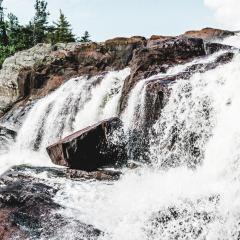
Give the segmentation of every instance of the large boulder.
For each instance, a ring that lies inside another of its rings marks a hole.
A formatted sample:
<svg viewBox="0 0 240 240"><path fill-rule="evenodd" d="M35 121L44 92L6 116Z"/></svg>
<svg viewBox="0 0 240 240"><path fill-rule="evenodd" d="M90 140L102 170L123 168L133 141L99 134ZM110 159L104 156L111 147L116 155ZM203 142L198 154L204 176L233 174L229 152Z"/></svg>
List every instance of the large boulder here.
<svg viewBox="0 0 240 240"><path fill-rule="evenodd" d="M65 166L75 169L90 171L95 170L100 167L108 165L112 165L123 161L126 157L126 153L124 144L122 139L121 120L117 118L111 118L100 122L92 126L86 128L75 133L52 145L47 148L47 151L53 163L58 165Z"/></svg>

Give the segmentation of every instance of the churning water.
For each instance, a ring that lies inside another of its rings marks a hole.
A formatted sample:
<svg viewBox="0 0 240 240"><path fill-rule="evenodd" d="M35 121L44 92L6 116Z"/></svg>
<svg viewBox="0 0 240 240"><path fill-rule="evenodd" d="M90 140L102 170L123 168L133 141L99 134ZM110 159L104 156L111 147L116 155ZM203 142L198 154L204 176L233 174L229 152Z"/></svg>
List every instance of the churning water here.
<svg viewBox="0 0 240 240"><path fill-rule="evenodd" d="M133 170L123 169L123 175L119 181L113 183L92 181L78 182L67 180L54 179L48 180L61 183L62 188L55 197L55 201L67 208L61 214L72 217L100 229L105 233L98 239L103 240L140 240L198 239L223 240L240 239L240 93L240 54L236 53L234 58L231 62L204 73L195 73L190 80L178 80L170 85L171 95L160 116L149 131L149 147L147 153L150 160L149 164ZM106 75L89 79L83 78L71 79L56 91L38 102L31 110L19 132L16 144L7 156L0 156L7 161L14 155L17 160L16 152L32 149L31 154L31 159L38 159L37 165L46 156L41 152L47 145L71 132L97 121L117 114L117 107L124 80L129 74L129 68L118 72L113 72ZM137 84L130 95L127 108L121 117L125 126L125 132L128 133L128 129L141 125L141 116L144 112L145 92L145 83L157 76L148 79L144 79ZM75 229L67 225L55 239L75 239ZM188 66L184 65L169 70L168 74L174 74L182 71ZM217 55L197 61L212 61ZM17 164L19 160L9 165ZM234 43L233 39L228 40Z"/></svg>

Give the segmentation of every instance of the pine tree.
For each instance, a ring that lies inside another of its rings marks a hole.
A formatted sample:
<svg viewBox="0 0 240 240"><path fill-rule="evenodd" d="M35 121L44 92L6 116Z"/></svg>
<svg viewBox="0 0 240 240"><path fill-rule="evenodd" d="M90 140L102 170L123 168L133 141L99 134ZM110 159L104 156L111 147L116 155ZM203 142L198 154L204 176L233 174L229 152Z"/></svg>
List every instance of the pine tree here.
<svg viewBox="0 0 240 240"><path fill-rule="evenodd" d="M8 44L8 38L6 32L6 23L2 21L0 21L0 45L3 46L7 46Z"/></svg>
<svg viewBox="0 0 240 240"><path fill-rule="evenodd" d="M58 20L57 23L54 23L55 27L54 37L53 38L54 42L61 42L65 43L70 42L74 42L76 41L74 36L72 32L71 25L67 20L65 16L61 10L60 11L60 15Z"/></svg>
<svg viewBox="0 0 240 240"><path fill-rule="evenodd" d="M2 1L4 0L0 0L0 45L3 46L7 46L8 44L8 38L6 32L6 24L4 20L4 8L2 6Z"/></svg>
<svg viewBox="0 0 240 240"><path fill-rule="evenodd" d="M6 22L7 28L7 33L9 41L9 45L15 45L19 44L19 41L20 27L18 19L14 14L10 13L9 15L8 13L8 21Z"/></svg>
<svg viewBox="0 0 240 240"><path fill-rule="evenodd" d="M36 0L35 6L35 14L32 25L33 25L33 39L34 45L38 43L41 43L45 41L47 34L46 35L48 20L49 13L47 10L47 2L44 0Z"/></svg>
<svg viewBox="0 0 240 240"><path fill-rule="evenodd" d="M91 42L90 37L90 35L88 31L85 31L83 36L81 37L80 42L85 43Z"/></svg>
<svg viewBox="0 0 240 240"><path fill-rule="evenodd" d="M9 14L8 15L8 21L6 22L7 28L7 33L9 41L8 45L10 46L14 46L14 47L16 50L17 51L32 47L33 45L33 26L30 22L29 25L23 26L20 25L17 17L11 13Z"/></svg>

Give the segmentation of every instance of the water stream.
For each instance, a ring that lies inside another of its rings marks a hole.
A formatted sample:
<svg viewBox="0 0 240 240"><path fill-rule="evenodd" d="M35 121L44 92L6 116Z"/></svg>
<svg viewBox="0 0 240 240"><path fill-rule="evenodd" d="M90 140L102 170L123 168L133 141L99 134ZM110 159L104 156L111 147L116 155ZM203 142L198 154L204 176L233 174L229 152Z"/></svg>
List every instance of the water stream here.
<svg viewBox="0 0 240 240"><path fill-rule="evenodd" d="M101 229L105 233L98 239L103 240L145 240L196 239L203 240L240 239L240 87L240 54L236 53L234 58L231 62L204 73L196 73L188 80L178 80L170 85L171 95L161 114L149 131L149 144L147 152L150 162L134 170L122 169L124 174L119 181L113 183L92 181L78 182L70 180L54 179L47 180L60 183L62 187L55 197L55 201L66 207L62 214ZM4 170L11 165L25 163L51 165L45 151L46 146L66 135L105 118L117 115L117 108L124 80L130 73L129 68L118 72L110 72L103 76L94 77L89 79L84 77L71 79L54 92L36 103L27 116L18 134L17 141L8 154L0 156L1 160L0 169ZM188 66L196 63L196 59L194 62L172 68L165 74L154 76L148 79L144 79L137 84L130 94L127 108L121 116L126 134L137 125L141 129L146 90L146 82L158 77L181 72ZM75 239L76 230L73 225L59 230L59 235L53 239ZM197 60L197 63L213 61L219 53L207 58ZM226 39L230 45L238 45L238 37L234 39ZM89 239L85 235L82 239ZM47 178L43 175L38 177Z"/></svg>

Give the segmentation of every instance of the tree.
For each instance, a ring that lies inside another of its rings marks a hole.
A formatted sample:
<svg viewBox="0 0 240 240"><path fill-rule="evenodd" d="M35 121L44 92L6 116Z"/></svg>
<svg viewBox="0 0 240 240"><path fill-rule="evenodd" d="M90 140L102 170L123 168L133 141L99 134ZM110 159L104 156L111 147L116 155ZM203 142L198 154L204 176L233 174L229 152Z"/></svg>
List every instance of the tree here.
<svg viewBox="0 0 240 240"><path fill-rule="evenodd" d="M53 39L55 43L57 42L61 42L65 43L70 42L74 42L76 41L74 36L72 32L71 25L67 20L65 16L61 10L60 11L60 15L58 20L57 23L54 23L55 27L55 30Z"/></svg>
<svg viewBox="0 0 240 240"><path fill-rule="evenodd" d="M16 52L16 49L12 46L6 46L0 45L0 69L3 63L6 58L12 55Z"/></svg>
<svg viewBox="0 0 240 240"><path fill-rule="evenodd" d="M80 42L85 43L91 42L90 37L90 35L88 31L85 31L83 36L81 37Z"/></svg>
<svg viewBox="0 0 240 240"><path fill-rule="evenodd" d="M3 46L7 46L8 44L8 38L6 32L6 23L2 21L0 21L0 45Z"/></svg>
<svg viewBox="0 0 240 240"><path fill-rule="evenodd" d="M9 45L18 45L19 43L20 26L19 23L18 19L14 14L10 13L9 15L8 13L8 21L6 22L7 28L7 32L9 43Z"/></svg>
<svg viewBox="0 0 240 240"><path fill-rule="evenodd" d="M0 0L0 45L3 46L7 46L8 44L8 39L6 31L6 24L4 20L4 8L2 6L2 1L4 0Z"/></svg>
<svg viewBox="0 0 240 240"><path fill-rule="evenodd" d="M35 15L33 21L33 39L34 45L38 43L41 43L45 41L47 35L46 33L47 29L49 12L47 10L47 2L44 0L36 0L36 2L34 6L35 8Z"/></svg>
<svg viewBox="0 0 240 240"><path fill-rule="evenodd" d="M10 46L14 46L14 47L16 50L17 51L32 47L33 45L33 26L30 22L28 25L24 26L22 26L20 25L17 17L11 13L9 14L8 15L8 21L6 22L7 28L7 33L9 41L8 45Z"/></svg>

